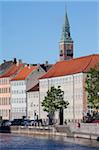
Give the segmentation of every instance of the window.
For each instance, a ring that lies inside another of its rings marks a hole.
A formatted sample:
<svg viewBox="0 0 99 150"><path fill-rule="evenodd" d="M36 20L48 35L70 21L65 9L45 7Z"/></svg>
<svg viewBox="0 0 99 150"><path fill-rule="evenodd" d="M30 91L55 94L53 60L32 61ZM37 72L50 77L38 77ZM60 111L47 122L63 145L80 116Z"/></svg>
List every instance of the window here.
<svg viewBox="0 0 99 150"><path fill-rule="evenodd" d="M33 101L30 106L33 107Z"/></svg>
<svg viewBox="0 0 99 150"><path fill-rule="evenodd" d="M63 56L63 53L61 49L60 52L60 56Z"/></svg>
<svg viewBox="0 0 99 150"><path fill-rule="evenodd" d="M72 50L67 50L67 56L73 56L73 54Z"/></svg>

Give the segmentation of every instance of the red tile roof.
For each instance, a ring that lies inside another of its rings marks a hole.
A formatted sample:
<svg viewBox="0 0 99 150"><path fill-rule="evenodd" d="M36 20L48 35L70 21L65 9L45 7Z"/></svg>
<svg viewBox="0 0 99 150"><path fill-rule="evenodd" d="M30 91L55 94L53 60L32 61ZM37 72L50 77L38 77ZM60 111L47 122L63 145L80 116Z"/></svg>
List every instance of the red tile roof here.
<svg viewBox="0 0 99 150"><path fill-rule="evenodd" d="M78 58L72 59L73 60L64 61L60 61L58 62L54 65L53 66L45 75L40 78L40 79L49 78L55 77L68 75L73 74L74 74L82 72L88 72L89 69L93 67L95 67L96 64L99 63L99 54L95 54L91 55Z"/></svg>
<svg viewBox="0 0 99 150"><path fill-rule="evenodd" d="M6 72L3 72L5 73L1 75L0 78L9 77L15 74L20 70L23 65L24 64L18 64L20 65L14 64L8 68Z"/></svg>
<svg viewBox="0 0 99 150"><path fill-rule="evenodd" d="M25 80L30 73L38 67L36 66L29 66L31 67L27 66L23 66L25 67L21 69L18 73L12 80Z"/></svg>

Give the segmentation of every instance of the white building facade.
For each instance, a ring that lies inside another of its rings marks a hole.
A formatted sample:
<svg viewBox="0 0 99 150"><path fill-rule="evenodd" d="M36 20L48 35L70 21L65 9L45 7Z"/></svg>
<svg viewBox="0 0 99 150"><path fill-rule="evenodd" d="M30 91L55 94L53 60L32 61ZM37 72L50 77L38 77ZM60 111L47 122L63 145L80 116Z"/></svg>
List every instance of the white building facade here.
<svg viewBox="0 0 99 150"><path fill-rule="evenodd" d="M82 73L78 73L76 74L70 75L57 77L45 79L41 79L39 83L40 85L40 118L47 119L47 113L43 111L43 109L41 105L41 104L44 99L44 97L45 97L48 90L49 88L50 90L51 86L55 86L56 87L61 86L61 88L64 92L64 100L68 101L69 103L68 108L64 110L64 122L65 120L69 121L78 120L76 121L84 119L83 118L83 112L86 111L86 106L84 105L84 101L86 100L83 100L87 98L85 98L84 87L84 81L85 75ZM58 121L59 116L58 111L56 114L56 118Z"/></svg>
<svg viewBox="0 0 99 150"><path fill-rule="evenodd" d="M14 119L20 119L24 117L28 118L28 103L27 105L28 100L27 96L28 96L26 91L30 89L31 87L32 86L33 86L38 83L38 78L43 75L44 75L45 71L39 66L25 66L11 81L11 117L12 121ZM35 94L36 95L38 95L34 93L33 96L34 97L36 98ZM33 118L33 114L32 117L30 114L30 118L34 119ZM37 114L36 112L36 108L35 110L35 114ZM34 114L34 109L33 112ZM33 105L35 105L34 103Z"/></svg>
<svg viewBox="0 0 99 150"><path fill-rule="evenodd" d="M20 117L20 119L24 116L26 116L26 81L24 80L19 80L17 81L16 79L15 81L11 81L11 119L19 119Z"/></svg>
<svg viewBox="0 0 99 150"><path fill-rule="evenodd" d="M53 86L58 87L59 85L64 92L64 100L69 102L69 106L68 104L67 109L64 110L64 122L65 120L70 121L79 121L83 120L83 117L86 112L88 112L87 91L86 93L85 86L86 88L86 81L85 83L87 73L90 71L90 68L95 68L98 63L99 63L99 54L94 54L96 55L92 55L81 57L66 61L62 61L56 62L56 64L41 78L40 78L39 82L40 100L40 118L44 118L43 119L47 118L47 113L43 111L42 104L42 102L47 93L48 89L50 89L52 85ZM55 117L58 121L59 117L59 115L58 111L55 115Z"/></svg>
<svg viewBox="0 0 99 150"><path fill-rule="evenodd" d="M28 119L32 120L36 120L39 116L39 91L29 91L31 92L27 92L27 115Z"/></svg>

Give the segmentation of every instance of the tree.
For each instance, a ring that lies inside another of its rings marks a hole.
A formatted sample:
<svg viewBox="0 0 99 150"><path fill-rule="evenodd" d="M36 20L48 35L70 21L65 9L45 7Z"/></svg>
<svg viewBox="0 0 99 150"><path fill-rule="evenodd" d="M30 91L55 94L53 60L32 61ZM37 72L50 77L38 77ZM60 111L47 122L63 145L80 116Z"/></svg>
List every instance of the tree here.
<svg viewBox="0 0 99 150"><path fill-rule="evenodd" d="M55 112L55 111L60 110L60 113L63 113L63 110L65 107L66 109L69 104L68 101L64 101L64 91L61 90L59 85L58 88L55 88L53 85L50 90L47 91L47 97L46 95L42 103L43 109L44 111L48 112L49 122L49 124L53 124L53 120ZM62 120L64 120L60 118L60 122L61 120L60 124L62 124ZM60 116L61 118L61 115Z"/></svg>
<svg viewBox="0 0 99 150"><path fill-rule="evenodd" d="M95 68L91 68L87 74L86 83L86 87L85 88L88 94L88 106L96 109L99 109L99 66L98 64Z"/></svg>

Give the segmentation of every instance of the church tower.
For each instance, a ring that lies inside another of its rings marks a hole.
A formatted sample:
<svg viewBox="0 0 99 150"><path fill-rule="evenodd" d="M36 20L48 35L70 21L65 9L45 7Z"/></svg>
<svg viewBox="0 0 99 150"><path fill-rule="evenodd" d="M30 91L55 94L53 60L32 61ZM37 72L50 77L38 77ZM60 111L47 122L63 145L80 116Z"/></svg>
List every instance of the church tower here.
<svg viewBox="0 0 99 150"><path fill-rule="evenodd" d="M59 44L60 52L60 60L68 60L73 58L73 41L70 34L70 27L68 18L67 13L68 12L66 12L64 20L64 24L63 25L61 39Z"/></svg>

